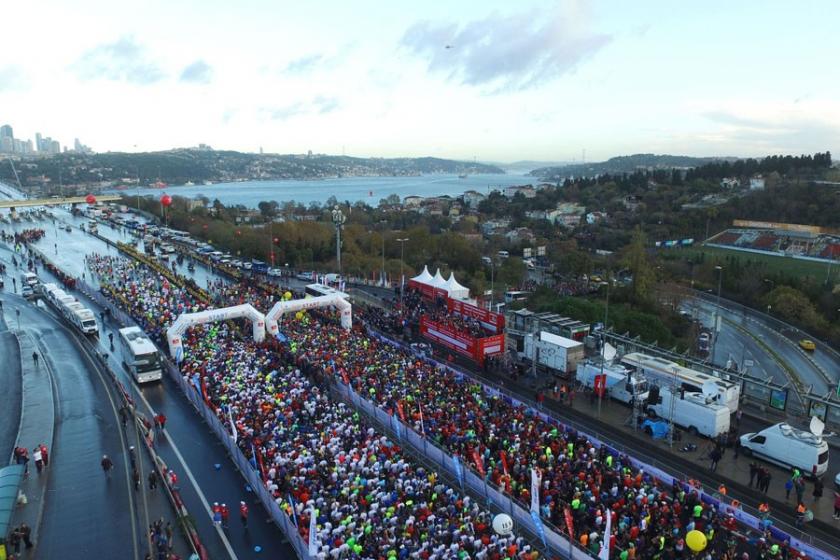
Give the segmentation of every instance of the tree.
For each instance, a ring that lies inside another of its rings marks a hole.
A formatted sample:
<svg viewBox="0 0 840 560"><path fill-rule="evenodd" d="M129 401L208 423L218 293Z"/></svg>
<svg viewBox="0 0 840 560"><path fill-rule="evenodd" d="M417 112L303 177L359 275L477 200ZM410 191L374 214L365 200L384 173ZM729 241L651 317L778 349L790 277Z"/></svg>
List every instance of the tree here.
<svg viewBox="0 0 840 560"><path fill-rule="evenodd" d="M637 302L643 302L648 300L650 287L654 280L654 276L649 257L647 253L646 240L646 236L639 225L634 230L631 242L625 250L623 265L632 273L632 291L633 299Z"/></svg>
<svg viewBox="0 0 840 560"><path fill-rule="evenodd" d="M277 215L279 205L277 201L262 201L258 203L258 207L262 215L266 220L270 220Z"/></svg>
<svg viewBox="0 0 840 560"><path fill-rule="evenodd" d="M523 284L526 273L526 267L522 259L515 257L504 259L497 272L498 276L497 281L511 288L518 288Z"/></svg>

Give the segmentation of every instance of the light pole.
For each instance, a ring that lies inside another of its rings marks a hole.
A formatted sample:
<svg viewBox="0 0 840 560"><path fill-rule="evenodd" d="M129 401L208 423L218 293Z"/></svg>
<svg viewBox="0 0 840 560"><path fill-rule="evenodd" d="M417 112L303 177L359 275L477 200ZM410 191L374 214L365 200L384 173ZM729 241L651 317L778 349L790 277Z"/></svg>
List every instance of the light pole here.
<svg viewBox="0 0 840 560"><path fill-rule="evenodd" d="M381 273L380 284L383 288L385 285L385 276L386 278L385 269L385 228L388 222L385 220L381 220L380 223L382 226L382 266Z"/></svg>
<svg viewBox="0 0 840 560"><path fill-rule="evenodd" d="M341 257L341 232L346 221L346 217L338 205L336 205L331 212L332 216L332 220L336 228L336 236L337 265L339 278L342 276Z"/></svg>
<svg viewBox="0 0 840 560"><path fill-rule="evenodd" d="M395 240L401 244L400 273L400 302L401 308L403 303L404 281L404 273L403 269L404 265L404 246L405 242L409 241L409 238L399 238Z"/></svg>
<svg viewBox="0 0 840 560"><path fill-rule="evenodd" d="M722 280L723 267L718 265L714 267L718 272L718 282L717 299L714 320L714 338L712 348L711 362L714 364L716 355L716 346L720 332L720 327L719 323L720 319L720 304Z"/></svg>
<svg viewBox="0 0 840 560"><path fill-rule="evenodd" d="M607 272L607 278L606 299L604 321L601 338L601 369L600 374L603 384L601 389L598 394L598 419L601 415L602 395L606 388L606 380L604 376L605 361L606 329L607 331L608 313L609 307L610 287L611 283L609 270Z"/></svg>
<svg viewBox="0 0 840 560"><path fill-rule="evenodd" d="M490 311L493 311L494 301L494 280L495 262L491 256L490 258L491 278Z"/></svg>

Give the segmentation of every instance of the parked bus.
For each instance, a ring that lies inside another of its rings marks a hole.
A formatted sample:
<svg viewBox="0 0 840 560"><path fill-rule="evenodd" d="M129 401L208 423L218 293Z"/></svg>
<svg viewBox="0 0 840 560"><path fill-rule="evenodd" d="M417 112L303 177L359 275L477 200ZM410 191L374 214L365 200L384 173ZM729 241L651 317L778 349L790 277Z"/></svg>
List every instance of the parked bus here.
<svg viewBox="0 0 840 560"><path fill-rule="evenodd" d="M139 327L134 326L125 328L119 330L120 338L123 351L123 362L138 383L144 383L161 379L162 373L159 352L153 343Z"/></svg>
<svg viewBox="0 0 840 560"><path fill-rule="evenodd" d="M317 284L310 284L305 287L305 292L307 296L315 297L335 294L340 296L345 299L349 299L349 295L330 286L316 283Z"/></svg>
<svg viewBox="0 0 840 560"><path fill-rule="evenodd" d="M526 301L532 292L526 291L506 291L504 295L504 299L505 303L509 304L516 301Z"/></svg>
<svg viewBox="0 0 840 560"><path fill-rule="evenodd" d="M712 375L703 373L681 366L674 362L640 353L631 353L621 357L621 363L627 367L644 375L650 382L655 382L662 387L670 387L676 380L678 388L690 393L702 393L704 384L711 381L715 384L718 395L717 402L728 407L731 412L736 412L739 406L740 386L736 383L731 382Z"/></svg>

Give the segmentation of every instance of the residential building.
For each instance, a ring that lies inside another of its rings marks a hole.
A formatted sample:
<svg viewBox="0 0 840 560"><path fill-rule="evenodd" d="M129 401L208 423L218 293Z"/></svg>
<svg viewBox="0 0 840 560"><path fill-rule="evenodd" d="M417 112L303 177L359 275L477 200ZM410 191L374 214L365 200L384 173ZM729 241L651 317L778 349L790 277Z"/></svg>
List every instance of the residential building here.
<svg viewBox="0 0 840 560"><path fill-rule="evenodd" d="M517 193L521 194L526 198L534 198L536 195L536 190L533 186L529 185L524 185L522 186L509 186L505 187L504 192L504 196L508 198L513 198Z"/></svg>
<svg viewBox="0 0 840 560"><path fill-rule="evenodd" d="M498 219L496 220L489 220L481 223L481 228L482 234L486 236L497 235L502 235L507 232L511 223L511 219Z"/></svg>
<svg viewBox="0 0 840 560"><path fill-rule="evenodd" d="M473 190L468 190L463 195L464 204L471 209L476 209L481 202L486 199L485 195L477 191Z"/></svg>
<svg viewBox="0 0 840 560"><path fill-rule="evenodd" d="M410 195L403 198L403 206L406 208L416 208L420 206L424 199L423 197L414 195Z"/></svg>
<svg viewBox="0 0 840 560"><path fill-rule="evenodd" d="M509 242L514 243L531 242L535 240L535 235L529 228L521 227L511 230L504 235Z"/></svg>
<svg viewBox="0 0 840 560"><path fill-rule="evenodd" d="M750 179L750 190L763 190L765 187L765 179L761 176L755 176Z"/></svg>
<svg viewBox="0 0 840 560"><path fill-rule="evenodd" d="M586 214L586 223L590 225L594 225L594 224L607 221L608 215L604 212L597 211L595 212L591 212Z"/></svg>
<svg viewBox="0 0 840 560"><path fill-rule="evenodd" d="M740 186L740 180L736 178L723 178L720 183L721 188L736 188Z"/></svg>

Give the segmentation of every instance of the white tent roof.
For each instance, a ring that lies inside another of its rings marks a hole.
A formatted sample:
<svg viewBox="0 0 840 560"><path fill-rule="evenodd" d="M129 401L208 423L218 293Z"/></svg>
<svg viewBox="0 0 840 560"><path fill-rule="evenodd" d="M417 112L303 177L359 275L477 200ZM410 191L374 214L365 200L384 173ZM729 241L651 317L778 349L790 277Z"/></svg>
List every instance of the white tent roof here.
<svg viewBox="0 0 840 560"><path fill-rule="evenodd" d="M439 268L438 268L433 279L428 283L436 287L446 289L446 281L441 274Z"/></svg>
<svg viewBox="0 0 840 560"><path fill-rule="evenodd" d="M444 287L449 293L450 297L457 296L464 296L468 297L469 293L469 289L466 287L458 283L454 277L454 273L451 272L449 278L446 283Z"/></svg>
<svg viewBox="0 0 840 560"><path fill-rule="evenodd" d="M424 284L432 284L434 280L433 276L429 273L427 265L426 267L425 265L423 271L417 276L411 279L417 282Z"/></svg>

